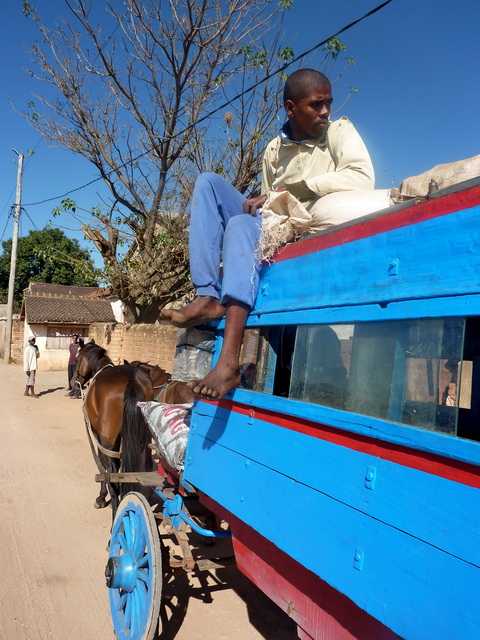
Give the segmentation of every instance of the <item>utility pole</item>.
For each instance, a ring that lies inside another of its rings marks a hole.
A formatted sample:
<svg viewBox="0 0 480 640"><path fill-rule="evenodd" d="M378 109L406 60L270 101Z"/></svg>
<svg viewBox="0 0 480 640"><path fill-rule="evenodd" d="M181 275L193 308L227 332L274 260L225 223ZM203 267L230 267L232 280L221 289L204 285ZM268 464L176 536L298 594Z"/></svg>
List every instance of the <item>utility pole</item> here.
<svg viewBox="0 0 480 640"><path fill-rule="evenodd" d="M16 270L17 249L19 226L19 222L21 211L23 168L24 155L14 150L18 157L17 174L15 207L13 221L12 243L9 282L7 309L7 319L4 346L4 362L9 363L11 355L11 346L14 296L14 290Z"/></svg>

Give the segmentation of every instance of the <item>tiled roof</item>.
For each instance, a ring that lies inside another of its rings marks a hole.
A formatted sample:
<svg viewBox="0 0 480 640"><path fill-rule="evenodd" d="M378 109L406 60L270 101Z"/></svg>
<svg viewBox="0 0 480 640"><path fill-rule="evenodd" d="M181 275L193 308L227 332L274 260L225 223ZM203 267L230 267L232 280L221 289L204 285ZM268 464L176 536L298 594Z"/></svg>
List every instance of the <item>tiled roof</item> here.
<svg viewBox="0 0 480 640"><path fill-rule="evenodd" d="M106 300L100 299L73 297L26 295L24 302L24 313L28 324L56 323L63 324L89 324L95 322L114 322L115 318L113 312L110 302Z"/></svg>
<svg viewBox="0 0 480 640"><path fill-rule="evenodd" d="M108 290L103 288L82 286L54 284L49 283L31 282L26 292L26 295L38 295L43 296L47 295L62 296L84 297L93 298L103 297L104 295L108 294Z"/></svg>

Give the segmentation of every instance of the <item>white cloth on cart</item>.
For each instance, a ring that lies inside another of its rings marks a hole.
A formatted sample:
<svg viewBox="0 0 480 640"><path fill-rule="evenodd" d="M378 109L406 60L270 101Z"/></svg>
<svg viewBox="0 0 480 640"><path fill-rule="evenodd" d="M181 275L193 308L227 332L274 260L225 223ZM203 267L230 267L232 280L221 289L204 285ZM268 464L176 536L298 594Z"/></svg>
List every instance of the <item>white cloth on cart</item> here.
<svg viewBox="0 0 480 640"><path fill-rule="evenodd" d="M329 229L341 224L386 208L391 207L390 190L354 190L331 193L320 198L309 208L287 191L270 193L262 209L262 227L259 258L263 260L269 260L282 245L294 241L304 234L309 234Z"/></svg>

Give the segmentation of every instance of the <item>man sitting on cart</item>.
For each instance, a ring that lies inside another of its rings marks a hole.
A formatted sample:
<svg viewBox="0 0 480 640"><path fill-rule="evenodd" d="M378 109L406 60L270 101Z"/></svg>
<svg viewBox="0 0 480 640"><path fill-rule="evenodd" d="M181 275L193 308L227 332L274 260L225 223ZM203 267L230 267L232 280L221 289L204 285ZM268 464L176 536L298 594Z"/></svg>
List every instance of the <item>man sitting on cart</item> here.
<svg viewBox="0 0 480 640"><path fill-rule="evenodd" d="M261 264L258 258L258 246L261 228L261 209L269 192L288 190L314 214L316 204L323 196L340 191L362 191L374 189L374 171L366 146L351 122L345 118L330 122L332 94L330 81L323 73L312 69L300 69L289 76L284 87L284 104L288 118L279 135L267 145L263 159L262 196L246 198L219 175L205 172L197 178L192 198L189 243L191 276L198 295L193 302L178 310L164 310L161 315L178 327L191 327L226 316L224 339L220 357L216 366L205 378L193 384L194 393L205 398L221 398L240 383L239 359L246 319L256 300ZM323 228L346 220L332 220L330 215Z"/></svg>

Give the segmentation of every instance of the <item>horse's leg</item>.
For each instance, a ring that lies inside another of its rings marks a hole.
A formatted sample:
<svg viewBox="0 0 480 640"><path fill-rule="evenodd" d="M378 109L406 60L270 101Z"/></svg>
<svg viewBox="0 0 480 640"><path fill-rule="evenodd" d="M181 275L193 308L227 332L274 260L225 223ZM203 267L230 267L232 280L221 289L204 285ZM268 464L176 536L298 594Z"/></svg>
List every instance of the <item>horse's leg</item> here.
<svg viewBox="0 0 480 640"><path fill-rule="evenodd" d="M114 393L112 388L103 399L100 410L99 423L101 427L98 434L99 441L102 446L113 451L119 451L120 434L122 422L123 399L122 394ZM118 506L121 493L122 485L108 482L105 485L105 495L108 490L110 497L113 516L114 516ZM111 473L116 473L119 469L119 459L110 457L104 454L101 454L104 467Z"/></svg>
<svg viewBox="0 0 480 640"><path fill-rule="evenodd" d="M96 388L93 386L85 401L84 410L86 415L85 420L89 422L90 427L94 434L95 438L99 438L98 431L99 417L95 394ZM105 481L101 481L99 494L95 500L94 507L97 509L105 508L108 504L106 500L107 494L107 486ZM108 471L107 466L108 459L97 449L98 453L95 452L96 448L93 442L91 440L92 451L95 461L100 472Z"/></svg>
<svg viewBox="0 0 480 640"><path fill-rule="evenodd" d="M95 508L100 509L107 507L108 503L106 499L108 494L107 481L101 481L100 486L100 490L99 494L96 499L94 504ZM104 470L106 471L110 471L109 467L110 459L104 454L99 451L99 458Z"/></svg>
<svg viewBox="0 0 480 640"><path fill-rule="evenodd" d="M99 494L95 500L94 506L96 509L100 509L104 508L108 506L106 499L108 492L107 485L105 481L101 481L100 484L100 490Z"/></svg>
<svg viewBox="0 0 480 640"><path fill-rule="evenodd" d="M112 511L112 520L114 519L119 503L119 498L121 491L121 484L109 483L106 485L110 496L110 500ZM119 468L119 463L118 459L109 458L107 463L108 469L111 473L116 473Z"/></svg>

